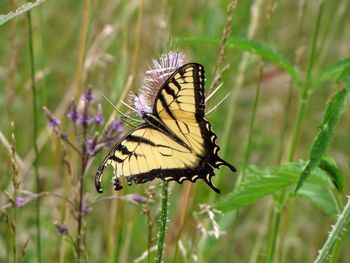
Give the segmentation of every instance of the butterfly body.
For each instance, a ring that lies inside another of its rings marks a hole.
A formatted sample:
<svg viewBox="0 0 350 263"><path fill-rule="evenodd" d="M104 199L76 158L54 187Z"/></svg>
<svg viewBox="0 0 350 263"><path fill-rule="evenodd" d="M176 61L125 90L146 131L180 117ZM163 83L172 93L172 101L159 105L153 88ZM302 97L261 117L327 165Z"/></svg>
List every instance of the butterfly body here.
<svg viewBox="0 0 350 263"><path fill-rule="evenodd" d="M122 188L120 177L124 176L129 185L133 182L139 184L158 178L167 181L175 181L182 184L186 179L194 182L201 178L216 192L221 192L212 184L211 179L214 175L214 169L224 165L236 172L235 167L218 157L219 146L215 143L216 135L212 132L210 123L204 118L205 112L204 77L204 69L202 65L195 63L188 63L177 69L163 84L155 98L152 113L143 113L142 117L145 122L131 131L114 146L98 169L95 182L97 191L102 192L101 185L101 176L105 167L111 163L116 174L113 179L116 191Z"/></svg>

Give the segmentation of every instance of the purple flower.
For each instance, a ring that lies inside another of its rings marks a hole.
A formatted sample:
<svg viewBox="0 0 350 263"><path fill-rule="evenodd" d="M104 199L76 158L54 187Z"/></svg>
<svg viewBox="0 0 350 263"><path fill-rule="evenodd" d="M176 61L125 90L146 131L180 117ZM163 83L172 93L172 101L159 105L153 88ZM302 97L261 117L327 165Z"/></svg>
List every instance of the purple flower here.
<svg viewBox="0 0 350 263"><path fill-rule="evenodd" d="M93 156L95 153L96 140L90 139L88 139L87 142L87 151L90 156Z"/></svg>
<svg viewBox="0 0 350 263"><path fill-rule="evenodd" d="M78 114L78 116L76 120L76 124L78 125L82 124L86 124L87 125L91 123L91 119L87 116L84 116L80 114Z"/></svg>
<svg viewBox="0 0 350 263"><path fill-rule="evenodd" d="M59 126L60 122L60 120L56 118L54 118L52 113L44 106L43 108L44 112L49 120L48 126L54 128L58 126Z"/></svg>
<svg viewBox="0 0 350 263"><path fill-rule="evenodd" d="M77 111L77 110L76 106L74 102L73 101L70 105L70 110L66 116L67 118L72 120L75 124L80 114Z"/></svg>
<svg viewBox="0 0 350 263"><path fill-rule="evenodd" d="M93 210L93 208L87 205L83 205L82 210L82 214L85 215L90 214Z"/></svg>
<svg viewBox="0 0 350 263"><path fill-rule="evenodd" d="M146 198L138 194L134 194L134 196L133 194L131 198L132 200L132 201L138 204L145 203L146 199Z"/></svg>
<svg viewBox="0 0 350 263"><path fill-rule="evenodd" d="M50 118L48 126L53 128L59 126L60 122L60 120L55 118Z"/></svg>
<svg viewBox="0 0 350 263"><path fill-rule="evenodd" d="M103 125L104 124L104 120L102 116L98 114L96 116L95 114L93 121L94 119L94 122L100 125Z"/></svg>
<svg viewBox="0 0 350 263"><path fill-rule="evenodd" d="M120 133L124 132L123 131L123 124L122 122L117 120L113 120L110 125L110 126L113 132L114 131Z"/></svg>
<svg viewBox="0 0 350 263"><path fill-rule="evenodd" d="M102 108L101 104L98 104L98 108L97 113L94 117L93 119L95 123L100 124L98 125L102 125L104 124L104 120L102 116L103 111Z"/></svg>
<svg viewBox="0 0 350 263"><path fill-rule="evenodd" d="M122 135L123 131L123 124L122 122L117 120L113 120L107 127L104 132L103 136L106 143L106 146L109 146L113 144L116 139Z"/></svg>
<svg viewBox="0 0 350 263"><path fill-rule="evenodd" d="M170 52L161 56L160 56L159 60L153 60L153 66L145 73L140 90L139 95L132 95L133 103L138 114L142 117L146 113L151 113L154 100L160 88L166 79L178 68L183 65L185 57L183 53L179 52Z"/></svg>
<svg viewBox="0 0 350 263"><path fill-rule="evenodd" d="M16 206L19 208L23 206L24 204L24 198L20 196L19 195L16 199Z"/></svg>
<svg viewBox="0 0 350 263"><path fill-rule="evenodd" d="M67 235L68 234L68 230L65 224L60 223L56 222L54 223L56 228L59 233L59 234L63 235Z"/></svg>
<svg viewBox="0 0 350 263"><path fill-rule="evenodd" d="M92 101L95 97L93 96L91 87L89 87L86 92L85 92L81 98L86 101Z"/></svg>

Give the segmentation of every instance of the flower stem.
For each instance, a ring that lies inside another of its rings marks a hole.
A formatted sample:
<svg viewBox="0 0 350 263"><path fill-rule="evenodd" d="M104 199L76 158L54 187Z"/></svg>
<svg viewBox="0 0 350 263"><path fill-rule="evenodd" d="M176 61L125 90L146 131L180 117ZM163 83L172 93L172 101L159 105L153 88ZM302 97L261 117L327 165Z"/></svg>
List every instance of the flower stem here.
<svg viewBox="0 0 350 263"><path fill-rule="evenodd" d="M33 109L33 145L35 154L34 167L36 187L36 190L38 193L41 192L38 164L39 162L39 152L37 143L38 127L37 101L36 85L35 78L35 64L34 57L32 29L31 11L27 12L28 27L29 45L29 49L31 76L32 105ZM40 214L40 198L36 203L36 225L37 237L36 242L37 258L37 262L41 263L41 237Z"/></svg>
<svg viewBox="0 0 350 263"><path fill-rule="evenodd" d="M158 263L162 263L162 259L164 244L165 236L167 219L168 207L168 182L163 182L162 187L161 209L160 222L160 228L158 238L157 251L156 260L154 260Z"/></svg>
<svg viewBox="0 0 350 263"><path fill-rule="evenodd" d="M88 161L87 145L86 146L87 138L87 123L83 123L83 138L82 145L81 166L81 172L79 180L79 196L78 203L79 207L78 216L78 224L76 248L77 256L77 262L81 262L80 261L82 255L81 242L83 240L82 235L83 213L83 204L84 182L84 177ZM84 110L84 117L86 120L88 113L88 103L87 101Z"/></svg>
<svg viewBox="0 0 350 263"><path fill-rule="evenodd" d="M314 263L321 263L326 262L329 260L328 256L330 253L330 251L341 235L350 219L350 197L348 197L348 201L342 212L338 217L336 224L333 226L331 231L327 239L319 253Z"/></svg>

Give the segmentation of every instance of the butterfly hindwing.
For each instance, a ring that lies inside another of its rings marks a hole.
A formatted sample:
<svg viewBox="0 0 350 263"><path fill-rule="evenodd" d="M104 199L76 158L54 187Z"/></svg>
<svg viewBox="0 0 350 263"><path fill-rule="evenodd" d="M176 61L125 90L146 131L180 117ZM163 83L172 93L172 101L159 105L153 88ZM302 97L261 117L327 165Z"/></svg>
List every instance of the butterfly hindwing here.
<svg viewBox="0 0 350 263"><path fill-rule="evenodd" d="M162 132L146 124L145 124L133 130L128 134L114 147L98 169L99 175L102 175L104 169L108 164L113 166L115 173L114 182L116 190L122 189L119 178L122 176L126 177L127 182L143 183L158 178L168 181L176 180L179 184L186 180L195 181L200 178L201 169L198 167L201 161L199 157L191 152L189 149L178 143ZM101 177L98 175L96 183L97 190L101 193Z"/></svg>

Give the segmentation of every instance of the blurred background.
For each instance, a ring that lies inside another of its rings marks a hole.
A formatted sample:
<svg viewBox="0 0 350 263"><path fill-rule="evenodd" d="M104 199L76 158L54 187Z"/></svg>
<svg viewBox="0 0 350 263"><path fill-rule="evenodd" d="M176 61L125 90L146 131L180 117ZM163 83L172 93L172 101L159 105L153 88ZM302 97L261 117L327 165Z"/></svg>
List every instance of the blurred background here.
<svg viewBox="0 0 350 263"><path fill-rule="evenodd" d="M186 62L196 62L205 66L207 91L217 76L222 88L209 100L208 109L212 108L229 95L208 117L218 138L218 143L221 147L220 155L238 168L239 172L234 175L224 168L217 172L213 182L222 190L220 195L213 194L204 182L178 184L170 182L169 217L163 262L267 262L274 201L271 195L241 209L221 214L210 208L222 197L232 191L242 170L249 165L260 168L273 167L287 161L307 160L327 101L342 85L333 83L335 78L321 82L308 98L293 156L289 157L293 131L296 123L299 104L297 88L290 76L278 65L226 42L225 37L254 40L279 53L291 64L298 68L302 79L307 78L309 69L313 79L317 79L328 65L347 58L350 53L350 8L348 0L320 1L289 1L267 0L232 1L184 1L148 0L126 1L121 0L77 1L62 0L58 1L44 1L28 13L17 16L0 26L0 107L2 114L0 125L0 183L1 189L0 262L38 262L37 231L37 203L40 199L41 258L45 261L67 262L76 261L75 243L77 238L78 218L76 204L82 204L85 208L81 225L81 260L89 262L153 262L157 237L161 190L159 181L124 188L122 192L115 193L111 184L112 169L106 169L103 196L97 193L94 186L95 171L108 152L108 146L89 159L84 178L83 200L79 199L80 190L81 158L55 132L42 107L46 106L60 122L59 129L67 135L75 145L79 145L81 134L66 116L74 100L79 110L83 107L80 98L90 86L95 99L91 102L91 114L97 114L100 106L106 123L119 117L101 93L122 111L134 116L119 100L128 101L127 91L137 92L144 73L156 58L170 50L184 52ZM336 217L325 212L303 198L292 201L281 220L274 258L274 262L313 262ZM335 129L332 143L326 153L333 158L344 175L344 193L349 193L349 164L350 146L349 133L350 113L347 106ZM23 5L27 1L1 0L0 14L5 14ZM348 262L349 235L345 234L343 244L339 246L338 262ZM97 133L102 134L104 129L102 125L90 129L91 138ZM317 35L311 67L310 54L315 33ZM16 143L15 154L11 152L12 132ZM131 128L125 124L117 137ZM149 247L153 249L149 258L146 252ZM39 157L35 165L35 147ZM35 94L33 94L33 77L35 81ZM221 230L215 232L216 222ZM38 112L35 118L33 104Z"/></svg>

